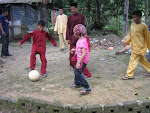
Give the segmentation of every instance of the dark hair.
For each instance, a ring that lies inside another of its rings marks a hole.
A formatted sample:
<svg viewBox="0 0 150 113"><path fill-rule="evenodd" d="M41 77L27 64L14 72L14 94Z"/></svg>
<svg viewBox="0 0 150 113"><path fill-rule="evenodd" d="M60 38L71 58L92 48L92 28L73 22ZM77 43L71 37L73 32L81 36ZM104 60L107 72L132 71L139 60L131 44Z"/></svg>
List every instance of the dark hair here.
<svg viewBox="0 0 150 113"><path fill-rule="evenodd" d="M131 14L133 15L140 16L142 17L142 12L139 10L135 11Z"/></svg>
<svg viewBox="0 0 150 113"><path fill-rule="evenodd" d="M78 6L78 4L77 3L73 3L69 6L73 7L73 6L77 8Z"/></svg>
<svg viewBox="0 0 150 113"><path fill-rule="evenodd" d="M38 25L45 26L46 23L44 22L46 21L40 20L39 19Z"/></svg>
<svg viewBox="0 0 150 113"><path fill-rule="evenodd" d="M62 9L64 8L60 7L57 9L61 9L64 10Z"/></svg>
<svg viewBox="0 0 150 113"><path fill-rule="evenodd" d="M8 11L7 7L6 9L5 7L3 10L2 8L2 13L4 13Z"/></svg>

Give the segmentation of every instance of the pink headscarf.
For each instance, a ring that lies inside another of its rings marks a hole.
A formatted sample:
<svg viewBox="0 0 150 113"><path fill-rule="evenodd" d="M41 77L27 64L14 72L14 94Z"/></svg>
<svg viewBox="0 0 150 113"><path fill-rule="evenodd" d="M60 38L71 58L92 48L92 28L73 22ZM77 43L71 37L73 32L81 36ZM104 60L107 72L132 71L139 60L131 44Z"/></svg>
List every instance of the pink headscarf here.
<svg viewBox="0 0 150 113"><path fill-rule="evenodd" d="M73 32L76 34L82 34L82 36L88 35L87 34L87 30L84 25L80 24L78 24L74 27Z"/></svg>

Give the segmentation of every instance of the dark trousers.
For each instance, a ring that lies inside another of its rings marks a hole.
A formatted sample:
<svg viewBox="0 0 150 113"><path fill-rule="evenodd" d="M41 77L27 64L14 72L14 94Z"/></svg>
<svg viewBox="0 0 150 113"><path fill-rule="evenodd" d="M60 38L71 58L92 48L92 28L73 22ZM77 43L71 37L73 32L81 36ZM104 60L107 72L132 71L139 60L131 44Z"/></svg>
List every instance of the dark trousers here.
<svg viewBox="0 0 150 113"><path fill-rule="evenodd" d="M91 78L89 77L93 77L92 76L87 67L88 66L86 66L83 71L83 74L88 77ZM75 67L77 60L77 54L76 54L72 57L71 61L74 67Z"/></svg>
<svg viewBox="0 0 150 113"><path fill-rule="evenodd" d="M82 73L85 68L87 64L83 63L82 68L81 70L76 68L75 66L74 70L75 76L75 80L74 81L77 86L81 86L85 88L89 88L89 84L88 83L85 79Z"/></svg>
<svg viewBox="0 0 150 113"><path fill-rule="evenodd" d="M8 51L9 41L9 35L3 36L5 35L1 35L2 45L1 56L5 55L3 56L8 55L9 55L9 49Z"/></svg>

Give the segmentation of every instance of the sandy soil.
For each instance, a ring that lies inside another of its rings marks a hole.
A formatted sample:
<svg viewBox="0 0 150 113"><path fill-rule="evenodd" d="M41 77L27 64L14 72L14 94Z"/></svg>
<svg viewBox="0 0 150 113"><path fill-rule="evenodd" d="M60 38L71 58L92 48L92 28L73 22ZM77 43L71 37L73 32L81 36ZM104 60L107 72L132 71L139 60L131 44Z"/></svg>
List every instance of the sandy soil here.
<svg viewBox="0 0 150 113"><path fill-rule="evenodd" d="M125 75L129 59L129 55L125 54L117 56L116 57L115 52L122 47L115 47L113 51L109 51L103 48L95 50L94 47L90 54L90 61L88 67L94 78L88 81L92 89L91 94L83 96L79 95L79 91L82 89L71 89L69 86L73 83L74 75L73 71L69 71L69 66L68 53L69 49L65 49L65 52L60 52L58 47L54 47L48 43L47 48L47 55L46 55L48 63L47 67L47 71L48 77L43 79L43 78L36 82L31 82L28 78L28 72L27 70L29 66L31 46L29 43L25 43L22 47L18 47L16 43L10 43L10 53L13 54L13 57L9 57L5 59L0 58L0 60L5 62L4 66L0 66L0 96L12 97L12 98L16 99L22 96L36 98L52 102L56 102L65 104L80 105L84 106L94 104L103 104L115 102L121 102L129 100L144 99L150 96L150 78L145 77L144 75L146 72L140 65L136 68L135 75L135 80L124 81L120 78ZM37 65L36 70L40 71L41 62L39 57L37 54ZM105 61L100 61L101 57L105 59Z"/></svg>

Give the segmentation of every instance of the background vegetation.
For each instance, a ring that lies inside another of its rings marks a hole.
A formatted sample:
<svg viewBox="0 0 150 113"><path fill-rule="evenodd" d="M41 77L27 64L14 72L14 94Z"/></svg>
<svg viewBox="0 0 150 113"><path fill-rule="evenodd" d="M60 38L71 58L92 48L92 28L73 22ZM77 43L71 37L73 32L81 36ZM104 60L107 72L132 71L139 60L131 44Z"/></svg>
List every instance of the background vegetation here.
<svg viewBox="0 0 150 113"><path fill-rule="evenodd" d="M121 35L122 33L123 25L124 9L127 7L124 7L125 2L127 2L127 0L53 0L53 5L55 10L56 9L59 7L63 7L64 9L64 13L68 15L71 14L70 9L70 4L73 2L77 2L79 11L81 13L85 16L85 23L88 29L89 33L93 30L100 30L103 34L114 33L118 35ZM131 13L136 10L141 10L143 13L142 21L145 22L150 28L150 12L150 5L148 5L148 3L150 4L150 0L129 0L128 19L128 24L127 22L128 29L129 31L129 27L132 22ZM147 8L146 10L146 6L148 6ZM144 16L147 15L147 17Z"/></svg>

